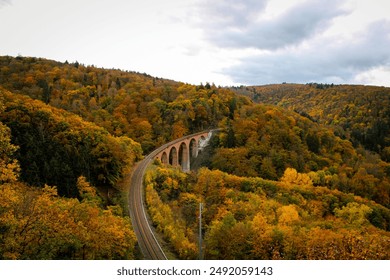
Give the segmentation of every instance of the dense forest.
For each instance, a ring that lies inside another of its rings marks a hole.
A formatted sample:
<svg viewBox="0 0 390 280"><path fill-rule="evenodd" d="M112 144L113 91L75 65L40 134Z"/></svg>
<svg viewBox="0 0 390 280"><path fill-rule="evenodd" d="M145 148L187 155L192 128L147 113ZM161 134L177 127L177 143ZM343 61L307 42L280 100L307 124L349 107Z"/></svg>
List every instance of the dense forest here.
<svg viewBox="0 0 390 280"><path fill-rule="evenodd" d="M79 176L85 176L88 181L97 186L104 186L116 188L118 182L129 167L142 157L142 151L140 145L126 136L115 137L102 128L92 123L84 121L78 116L49 106L40 101L34 100L28 97L12 93L2 90L2 101L5 107L0 120L11 129L13 136L12 142L20 148L15 153L21 167L21 180L36 186L41 186L48 184L57 186L60 195L74 197L78 191L75 187Z"/></svg>
<svg viewBox="0 0 390 280"><path fill-rule="evenodd" d="M177 255L183 259L196 259L198 252L197 246L198 228L195 213L199 216L198 207L199 202L204 202L203 221L205 259L389 259L390 245L390 210L384 206L360 197L323 187L315 186L307 174L298 173L295 169L289 167L279 181L271 181L256 177L241 177L214 170L203 168L196 174L186 174L179 170L157 165L148 172L146 179L147 203L155 226L172 245Z"/></svg>
<svg viewBox="0 0 390 280"><path fill-rule="evenodd" d="M356 147L359 143L367 149L379 153L383 160L390 161L390 88L373 86L320 84L313 83L305 85L290 84L244 87L237 87L232 90L248 96L256 102L276 105L293 110L315 121L332 127L339 135L352 141Z"/></svg>
<svg viewBox="0 0 390 280"><path fill-rule="evenodd" d="M226 119L220 123L221 132L211 140L213 151L207 167L196 173L186 174L177 169L168 168L160 163L150 170L146 178L148 201L152 218L157 228L173 246L180 258L197 258L197 223L195 214L201 201L205 204L203 229L205 238L204 258L209 259L388 259L390 246L390 198L389 163L382 161L379 155L360 147L355 149L350 141L336 136L333 130L295 112L269 105L248 104L240 107L231 119Z"/></svg>
<svg viewBox="0 0 390 280"><path fill-rule="evenodd" d="M69 64L35 58L9 57L0 57L0 85L11 92L27 95L34 99L40 100L47 104L81 116L85 120L91 122L105 129L114 136L126 136L141 144L143 151L147 153L166 142L190 133L199 131L217 126L219 121L233 113L236 107L241 104L250 102L248 98L238 96L226 89L214 87L209 84L197 86L156 78L143 74L122 71L113 69L109 70L83 65L77 62Z"/></svg>
<svg viewBox="0 0 390 280"><path fill-rule="evenodd" d="M107 205L97 193L96 189L81 174L75 179L77 167L69 166L68 158L64 157L61 163L59 156L62 152L71 156L81 151L82 145L72 144L62 146L49 129L59 128L61 124L56 122L56 118L65 116L57 115L43 104L26 98L18 99L18 95L13 95L1 89L0 110L1 116L7 121L8 113L20 110L17 114L13 114L8 120L12 128L18 128L12 133L20 133L23 138L19 146L13 145L13 139L17 142L16 137L11 135L11 129L0 121L0 259L123 259L134 258L136 240L128 218L124 216L121 207L117 205ZM79 119L70 120L66 118L76 131L67 131L68 125L62 131L74 136L81 132L76 129L87 125ZM104 166L91 167L92 171L96 167L95 172L102 172L102 176L108 175L104 170ZM56 180L58 187L43 184L44 180L49 181ZM42 117L39 124L29 121L38 115ZM70 191L74 197L59 196L59 192L68 195ZM58 173L54 172L56 168L65 168ZM62 141L67 141L66 137L61 137ZM37 183L33 186L26 182ZM98 129L91 126L90 133L94 129ZM20 165L16 158L21 158ZM57 154L54 147L59 149ZM117 160L113 157L110 161ZM42 138L41 142L36 138ZM96 160L105 158L101 157Z"/></svg>
<svg viewBox="0 0 390 280"><path fill-rule="evenodd" d="M110 258L132 258L136 255L135 238L128 220L124 199L127 180L135 162L153 149L168 141L189 133L216 126L221 119L232 114L238 104L249 104L250 100L245 97L239 97L229 90L215 87L210 84L195 86L152 77L139 73L102 69L77 63L61 63L40 58L0 57L0 96L1 108L0 121L4 132L1 140L2 176L14 178L1 181L1 191L5 193L0 209L0 239L3 246L0 252L0 258L15 258L19 259L40 258L54 259L63 258L91 259ZM94 191L92 203L84 198L79 184L91 186ZM57 213L44 212L48 207L56 208ZM74 233L66 232L67 228L74 229ZM47 205L39 205L42 198ZM41 249L43 243L47 244L47 249ZM112 246L105 254L106 246ZM38 207L42 218L36 213Z"/></svg>
<svg viewBox="0 0 390 280"><path fill-rule="evenodd" d="M210 128L222 128L211 140L204 168L184 174L179 168L155 162L145 177L147 202L150 215L157 230L169 244L179 259L197 259L197 232L198 203L204 202L204 259L389 259L390 233L389 89L376 87L316 85L281 85L228 89L208 84L195 86L133 72L87 66L77 62L61 63L43 58L0 57L0 259L118 259L138 257L135 237L123 203L130 174L135 163L155 148L178 137Z"/></svg>
<svg viewBox="0 0 390 280"><path fill-rule="evenodd" d="M255 177L259 176L265 179L276 180L280 179L287 168L295 168L298 172L309 174L315 186L324 186L371 199L385 206L390 208L390 164L381 160L378 155L362 148L355 149L350 141L341 138L335 135L333 131L293 112L288 111L282 108L268 105L252 105L241 107L235 115L234 120L230 120L220 126L223 130L215 141L216 151L212 158L211 167L240 176Z"/></svg>

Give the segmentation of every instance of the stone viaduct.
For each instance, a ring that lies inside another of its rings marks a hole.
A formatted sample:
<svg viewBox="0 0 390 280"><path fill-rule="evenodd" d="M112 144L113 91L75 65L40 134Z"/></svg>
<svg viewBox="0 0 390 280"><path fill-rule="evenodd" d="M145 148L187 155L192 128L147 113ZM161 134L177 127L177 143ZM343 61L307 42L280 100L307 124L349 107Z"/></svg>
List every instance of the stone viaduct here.
<svg viewBox="0 0 390 280"><path fill-rule="evenodd" d="M153 155L155 159L159 159L163 164L169 164L175 166L180 165L183 171L186 172L190 171L190 163L192 158L197 158L199 150L205 146L215 130L209 130L182 137L170 142L162 146L155 151L155 155Z"/></svg>

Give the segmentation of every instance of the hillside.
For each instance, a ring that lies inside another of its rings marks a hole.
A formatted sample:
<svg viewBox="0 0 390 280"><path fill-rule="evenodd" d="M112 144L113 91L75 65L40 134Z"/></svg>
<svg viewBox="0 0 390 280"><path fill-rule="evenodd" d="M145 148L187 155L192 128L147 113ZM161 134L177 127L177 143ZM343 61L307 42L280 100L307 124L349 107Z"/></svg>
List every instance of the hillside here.
<svg viewBox="0 0 390 280"><path fill-rule="evenodd" d="M0 57L0 85L14 93L19 93L44 102L54 107L64 109L80 116L85 120L93 123L104 128L114 136L126 136L141 144L143 151L148 154L152 149L169 141L194 132L217 126L220 120L232 113L232 104L239 106L250 102L248 98L238 96L228 90L208 85L195 86L152 77L150 75L112 69L103 69L92 66L86 66L79 63L61 63L44 59L17 57Z"/></svg>
<svg viewBox="0 0 390 280"><path fill-rule="evenodd" d="M103 69L78 63L61 63L44 58L0 57L0 244L0 258L11 259L44 258L97 259L136 258L135 237L121 202L123 180L132 170L135 163L152 150L173 139L209 128L222 128L210 142L210 156L203 161L206 166L185 174L178 168L156 162L146 174L146 198L150 215L156 228L181 259L197 258L197 203L204 202L204 218L205 258L214 259L389 259L390 221L389 113L388 89L375 87L316 85L280 85L227 89L208 84L198 86L157 78L144 74L112 69Z"/></svg>
<svg viewBox="0 0 390 280"><path fill-rule="evenodd" d="M241 177L214 170L203 168L196 174L183 173L178 170L161 166L154 166L146 176L146 198L151 216L157 229L173 247L180 259L194 259L198 257L197 250L199 203L203 203L204 259L211 259L384 259L389 259L390 245L390 210L374 202L324 187L313 186L310 178L305 174L301 174L292 169L287 169L280 181L273 181L256 178Z"/></svg>
<svg viewBox="0 0 390 280"><path fill-rule="evenodd" d="M224 129L215 141L216 152L212 159L211 167L240 176L261 177L265 179L276 180L280 179L287 168L293 168L302 173L306 173L312 177L314 185L325 186L331 189L337 189L347 193L351 193L372 199L385 206L390 207L390 183L389 164L381 160L379 156L362 149L355 149L352 143L335 135L333 131L298 114L276 106L258 104L244 106L236 112L234 119L226 121L219 126Z"/></svg>
<svg viewBox="0 0 390 280"><path fill-rule="evenodd" d="M120 206L104 202L89 181L99 184L114 184L125 165L132 165L137 155L137 145L127 140L121 142L92 124L87 124L79 118L63 111L54 109L40 102L0 89L0 259L126 259L135 257L135 238L129 219L123 216ZM93 137L100 138L98 143L93 141ZM109 154L104 154L100 148L104 148ZM110 154L115 149L119 149L116 153ZM111 182L103 182L110 178ZM120 154L126 152L126 157ZM115 168L109 165L115 163Z"/></svg>
<svg viewBox="0 0 390 280"><path fill-rule="evenodd" d="M234 108L229 105L250 103L249 99L237 96L232 92L207 85L195 86L151 77L145 74L102 69L77 63L61 63L40 58L0 57L0 121L4 134L1 139L1 174L0 191L2 195L0 203L1 259L26 259L30 258L55 259L59 258L92 259L134 258L136 254L134 236L126 214L122 209L122 180L131 172L133 164L152 149L170 140L195 131L215 126L225 116L231 115ZM112 247L99 246L100 242ZM54 221L61 221L61 226Z"/></svg>
<svg viewBox="0 0 390 280"><path fill-rule="evenodd" d="M234 90L247 96L256 102L276 105L293 110L318 122L323 124L332 126L340 136L350 139L355 145L362 144L365 148L379 153L383 160L390 161L390 88L382 87L354 85L338 85L310 84L306 85L290 84L283 84L281 85L275 85L244 87L235 88Z"/></svg>
<svg viewBox="0 0 390 280"><path fill-rule="evenodd" d="M21 180L35 186L41 186L47 185L57 186L59 194L71 197L77 195L76 183L79 176L85 176L89 182L96 186L117 188L117 183L132 166L143 155L139 144L124 136L114 137L102 128L92 123L86 122L74 114L46 105L42 102L19 94L13 94L5 90L0 89L4 110L0 116L0 120L11 129L12 143L20 148L15 153L21 167Z"/></svg>

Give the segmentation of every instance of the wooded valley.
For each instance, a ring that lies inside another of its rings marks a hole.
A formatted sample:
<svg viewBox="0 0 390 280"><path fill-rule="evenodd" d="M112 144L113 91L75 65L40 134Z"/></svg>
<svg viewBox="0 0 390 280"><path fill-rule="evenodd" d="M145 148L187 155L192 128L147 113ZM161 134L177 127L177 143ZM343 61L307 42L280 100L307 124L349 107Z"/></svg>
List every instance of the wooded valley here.
<svg viewBox="0 0 390 280"><path fill-rule="evenodd" d="M64 63L38 58L6 56L0 59L0 259L126 259L141 258L128 215L125 199L131 173L136 163L154 149L174 139L210 128L222 128L210 141L209 152L202 168L184 174L181 169L155 161L145 176L146 200L153 224L166 242L174 257L181 259L198 259L198 203L204 203L204 259L389 259L390 245L390 88L347 85L275 85L248 87L222 88L211 84L191 85L133 72L87 66L76 62Z"/></svg>

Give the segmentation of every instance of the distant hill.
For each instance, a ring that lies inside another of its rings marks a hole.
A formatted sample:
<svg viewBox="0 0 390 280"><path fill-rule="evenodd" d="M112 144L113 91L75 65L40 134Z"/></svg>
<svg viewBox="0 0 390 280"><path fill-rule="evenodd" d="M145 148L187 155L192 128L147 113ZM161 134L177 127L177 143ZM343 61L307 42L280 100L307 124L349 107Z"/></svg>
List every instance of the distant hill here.
<svg viewBox="0 0 390 280"><path fill-rule="evenodd" d="M390 161L390 88L382 87L356 85L310 84L305 85L295 84L281 84L275 85L240 87L231 88L236 92L243 94L251 98L254 102L276 105L293 110L313 120L323 124L332 126L337 134L351 140L355 146L360 143L367 149L380 153L383 160Z"/></svg>

